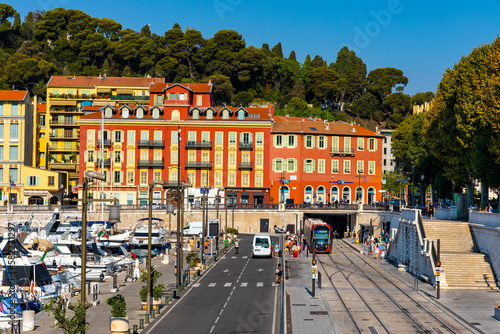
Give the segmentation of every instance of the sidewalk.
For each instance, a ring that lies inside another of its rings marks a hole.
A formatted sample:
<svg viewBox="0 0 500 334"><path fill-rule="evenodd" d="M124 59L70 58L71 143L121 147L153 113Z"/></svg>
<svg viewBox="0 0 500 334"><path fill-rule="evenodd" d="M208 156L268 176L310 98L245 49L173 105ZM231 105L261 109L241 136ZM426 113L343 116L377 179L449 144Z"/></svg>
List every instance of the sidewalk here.
<svg viewBox="0 0 500 334"><path fill-rule="evenodd" d="M315 293L315 297L312 297L312 284L311 257L307 258L304 253L302 256L296 257L285 255L285 290L289 297L288 305L291 319L291 327L293 333L315 333L319 334L328 333L341 333L341 332L330 308L328 301L321 289L316 286Z"/></svg>
<svg viewBox="0 0 500 334"><path fill-rule="evenodd" d="M440 300L436 299L436 289L426 282L418 281L418 288L419 292L444 311L476 333L500 333L500 321L493 317L495 308L500 302L500 290L470 289L441 289L440 294ZM396 277L408 286L414 288L415 277L406 271L398 271L397 265L386 259L377 260L373 257L370 257L374 263L378 264L380 268L386 270L388 274ZM343 239L344 243L357 250L368 257L368 246L359 244L351 243L349 239Z"/></svg>
<svg viewBox="0 0 500 334"><path fill-rule="evenodd" d="M118 274L118 292L111 292L112 286L112 279L100 284L100 294L97 296L100 302L97 306L93 306L87 310L87 315L86 319L90 326L89 332L93 334L108 334L110 331L110 326L111 306L106 304L106 299L118 294L124 295L127 305L127 315L129 319L129 326L131 334L134 325L139 325L139 319L143 319L146 312L142 307L139 295L140 288L146 284L139 280L132 282L125 282L126 271ZM161 257L152 258L152 266L163 274L157 282L165 284L166 291L170 292L174 290L176 285L176 276L174 275L173 256L174 252L170 252L170 264L161 264ZM45 311L35 314L35 331L32 333L41 334L57 334L64 332L55 326L53 317ZM72 298L73 303L79 302L81 297L79 295ZM140 270L146 267L145 259L140 266ZM87 301L92 303L92 295L87 295ZM184 260L187 253L184 250ZM183 268L187 268L186 262ZM162 304L164 300L162 297Z"/></svg>

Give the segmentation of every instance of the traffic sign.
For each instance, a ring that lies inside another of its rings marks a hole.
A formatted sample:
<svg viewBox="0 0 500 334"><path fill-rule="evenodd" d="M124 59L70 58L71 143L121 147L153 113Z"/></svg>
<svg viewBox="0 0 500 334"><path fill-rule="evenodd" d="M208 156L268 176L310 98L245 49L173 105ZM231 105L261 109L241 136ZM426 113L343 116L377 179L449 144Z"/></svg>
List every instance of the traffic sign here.
<svg viewBox="0 0 500 334"><path fill-rule="evenodd" d="M312 267L312 271L313 275L315 273L317 273L317 267L318 266L314 265Z"/></svg>
<svg viewBox="0 0 500 334"><path fill-rule="evenodd" d="M317 273L313 273L312 275L312 279L317 279L318 275Z"/></svg>
<svg viewBox="0 0 500 334"><path fill-rule="evenodd" d="M291 181L289 179L285 179L285 183L289 183Z"/></svg>
<svg viewBox="0 0 500 334"><path fill-rule="evenodd" d="M435 275L438 276L440 276L440 271L436 270L436 271Z"/></svg>
<svg viewBox="0 0 500 334"><path fill-rule="evenodd" d="M345 181L343 180L339 180L338 179L337 184L341 185L345 184Z"/></svg>
<svg viewBox="0 0 500 334"><path fill-rule="evenodd" d="M440 276L436 276L435 279L436 282L440 282Z"/></svg>

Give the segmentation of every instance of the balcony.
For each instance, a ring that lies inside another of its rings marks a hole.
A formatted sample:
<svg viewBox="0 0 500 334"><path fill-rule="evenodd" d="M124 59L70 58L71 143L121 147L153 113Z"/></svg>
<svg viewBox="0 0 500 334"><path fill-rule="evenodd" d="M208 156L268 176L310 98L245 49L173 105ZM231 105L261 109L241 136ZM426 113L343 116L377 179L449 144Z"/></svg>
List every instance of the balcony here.
<svg viewBox="0 0 500 334"><path fill-rule="evenodd" d="M111 166L111 160L109 159L104 159L104 167L106 168L110 168ZM99 159L97 159L97 166L98 168L102 166L102 164L103 160Z"/></svg>
<svg viewBox="0 0 500 334"><path fill-rule="evenodd" d="M185 144L185 148L195 148L208 149L212 149L212 141L186 141Z"/></svg>
<svg viewBox="0 0 500 334"><path fill-rule="evenodd" d="M80 136L74 135L58 135L50 134L49 136L51 140L75 140L80 139Z"/></svg>
<svg viewBox="0 0 500 334"><path fill-rule="evenodd" d="M49 145L49 151L52 152L74 152L79 151L79 145L78 145L75 147L66 147L62 145L60 146L55 146Z"/></svg>
<svg viewBox="0 0 500 334"><path fill-rule="evenodd" d="M79 126L77 122L72 120L71 121L69 120L60 121L58 120L50 120L50 125L55 126Z"/></svg>
<svg viewBox="0 0 500 334"><path fill-rule="evenodd" d="M84 114L82 110L79 108L71 108L65 107L62 109L55 109L51 108L50 110L50 114L66 114L70 113L75 114L82 115Z"/></svg>
<svg viewBox="0 0 500 334"><path fill-rule="evenodd" d="M137 163L137 167L140 168L163 168L164 166L164 161L162 160L138 160Z"/></svg>
<svg viewBox="0 0 500 334"><path fill-rule="evenodd" d="M110 147L111 145L111 141L106 139L104 141L104 147ZM97 147L101 147L101 140L99 140L101 139L97 140Z"/></svg>
<svg viewBox="0 0 500 334"><path fill-rule="evenodd" d="M186 161L185 164L185 168L193 168L208 169L212 169L212 162L210 161Z"/></svg>
<svg viewBox="0 0 500 334"><path fill-rule="evenodd" d="M355 152L353 148L332 148L330 152L330 155L333 156L341 156L339 157L347 156L351 156L351 157L355 155Z"/></svg>
<svg viewBox="0 0 500 334"><path fill-rule="evenodd" d="M123 95L110 95L110 100L131 101L149 101L149 96L141 96L127 95L121 94Z"/></svg>
<svg viewBox="0 0 500 334"><path fill-rule="evenodd" d="M78 163L76 162L67 162L52 160L48 161L49 170L63 170L71 172L77 172Z"/></svg>
<svg viewBox="0 0 500 334"><path fill-rule="evenodd" d="M163 140L138 140L137 144L139 148L140 147L159 147L164 148L165 144L165 141Z"/></svg>
<svg viewBox="0 0 500 334"><path fill-rule="evenodd" d="M239 149L242 150L252 150L253 148L253 143L249 142L239 142Z"/></svg>
<svg viewBox="0 0 500 334"><path fill-rule="evenodd" d="M239 169L242 170L252 170L253 168L253 163L251 162L239 162Z"/></svg>
<svg viewBox="0 0 500 334"><path fill-rule="evenodd" d="M164 106L172 105L177 106L185 105L188 106L190 105L189 100L164 100L163 103Z"/></svg>

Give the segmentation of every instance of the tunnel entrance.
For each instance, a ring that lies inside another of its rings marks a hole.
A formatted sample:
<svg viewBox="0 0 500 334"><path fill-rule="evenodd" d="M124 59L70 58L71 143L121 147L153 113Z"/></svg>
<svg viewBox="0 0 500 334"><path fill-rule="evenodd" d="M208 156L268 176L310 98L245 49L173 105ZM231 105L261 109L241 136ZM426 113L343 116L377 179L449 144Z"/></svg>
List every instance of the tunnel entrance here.
<svg viewBox="0 0 500 334"><path fill-rule="evenodd" d="M332 232L337 232L337 238L341 239L348 235L348 232L351 232L356 223L356 213L347 212L349 213L334 213L330 214L320 213L304 213L303 220L310 218L314 218L321 219L332 227Z"/></svg>

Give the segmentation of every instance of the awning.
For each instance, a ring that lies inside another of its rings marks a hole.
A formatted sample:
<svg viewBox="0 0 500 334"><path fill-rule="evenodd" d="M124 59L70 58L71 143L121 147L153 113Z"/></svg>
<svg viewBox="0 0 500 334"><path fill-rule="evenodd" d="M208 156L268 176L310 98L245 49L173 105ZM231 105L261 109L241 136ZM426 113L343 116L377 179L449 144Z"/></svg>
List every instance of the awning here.
<svg viewBox="0 0 500 334"><path fill-rule="evenodd" d="M226 196L230 197L233 196L237 195L237 193L235 192L226 192Z"/></svg>
<svg viewBox="0 0 500 334"><path fill-rule="evenodd" d="M94 106L105 106L109 104L111 106L115 106L116 104L116 102L112 101L98 101L94 100L93 105Z"/></svg>
<svg viewBox="0 0 500 334"><path fill-rule="evenodd" d="M97 88L97 93L110 93L110 88Z"/></svg>
<svg viewBox="0 0 500 334"><path fill-rule="evenodd" d="M55 101L56 100L51 100L50 105L53 106L69 106L67 105L75 106L77 105L77 101L75 100L69 100L63 99L65 100L61 100Z"/></svg>
<svg viewBox="0 0 500 334"><path fill-rule="evenodd" d="M131 95L133 94L133 90L131 89L117 89L116 92L118 95Z"/></svg>
<svg viewBox="0 0 500 334"><path fill-rule="evenodd" d="M242 192L241 195L244 196L249 196L249 193L247 192Z"/></svg>
<svg viewBox="0 0 500 334"><path fill-rule="evenodd" d="M253 193L253 197L264 197L264 193Z"/></svg>

